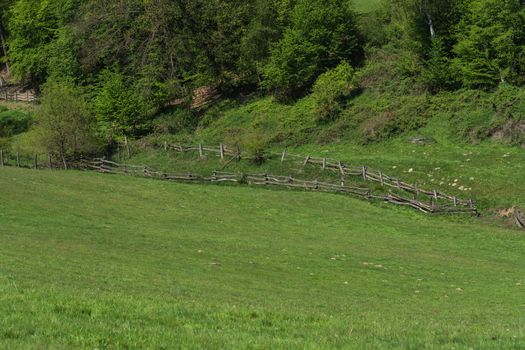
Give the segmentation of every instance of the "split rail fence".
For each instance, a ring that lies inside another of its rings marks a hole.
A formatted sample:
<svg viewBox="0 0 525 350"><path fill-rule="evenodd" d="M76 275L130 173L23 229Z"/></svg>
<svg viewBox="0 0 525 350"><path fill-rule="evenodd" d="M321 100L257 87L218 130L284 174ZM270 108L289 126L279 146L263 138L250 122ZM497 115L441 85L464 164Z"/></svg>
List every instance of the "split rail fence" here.
<svg viewBox="0 0 525 350"><path fill-rule="evenodd" d="M408 193L416 197L425 196L429 198L430 204L429 208L437 207L436 202L441 201L449 203L451 208L455 208L450 212L457 212L478 213L472 198L467 200L458 198L457 196L449 195L440 191L421 188L416 184L409 184L396 177L390 176L380 171L364 166L354 166L348 165L341 161L336 159L315 157L290 154L285 150L281 153L265 152L264 157L278 157L282 163L289 159L295 159L301 161L303 167L310 165L316 166L324 170L331 171L338 173L342 179L348 177L358 177L366 181L377 183L384 187L397 190ZM163 145L164 150L171 150L182 153L193 152L199 152L200 157L208 156L210 154L220 156L223 161L227 157L231 157L230 162L237 159L246 158L238 147L234 148L222 144L218 146L209 146L199 145L193 146L173 145L166 142ZM450 206L444 206L445 209ZM431 211L427 208L423 209Z"/></svg>
<svg viewBox="0 0 525 350"><path fill-rule="evenodd" d="M3 91L5 92L0 92L0 100L10 101L21 102L35 102L38 100L37 99L34 94L28 91L26 92L13 92Z"/></svg>
<svg viewBox="0 0 525 350"><path fill-rule="evenodd" d="M520 210L516 210L515 213L515 217L516 223L520 228L525 229L525 214L523 214Z"/></svg>
<svg viewBox="0 0 525 350"><path fill-rule="evenodd" d="M101 158L89 160L83 160L81 164L84 169L91 170L107 174L118 174L131 175L170 181L219 183L223 182L244 183L256 186L280 186L290 188L298 188L306 190L337 193L345 194L371 201L376 200L410 207L421 211L425 213L438 213L445 214L476 213L476 208L453 206L439 206L432 202L427 203L414 199L404 197L390 191L387 195L373 195L369 188L361 187L347 184L343 177L339 183L324 182L316 180L312 180L298 179L291 176L284 176L268 174L245 174L214 171L209 176L188 173L178 174L157 171L147 166L142 166L122 164Z"/></svg>

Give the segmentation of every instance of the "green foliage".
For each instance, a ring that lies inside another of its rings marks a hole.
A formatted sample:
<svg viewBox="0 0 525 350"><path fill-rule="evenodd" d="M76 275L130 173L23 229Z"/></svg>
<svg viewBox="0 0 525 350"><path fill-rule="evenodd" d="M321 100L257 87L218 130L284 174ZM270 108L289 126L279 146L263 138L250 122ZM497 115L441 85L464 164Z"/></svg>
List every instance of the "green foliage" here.
<svg viewBox="0 0 525 350"><path fill-rule="evenodd" d="M146 101L143 95L139 93L131 83L126 81L124 76L119 73L108 71L104 71L100 76L101 86L96 91L96 95L94 101L94 105L99 125L104 134L108 136L115 135L119 136L122 135L133 136L143 134L151 129L151 118L153 106Z"/></svg>
<svg viewBox="0 0 525 350"><path fill-rule="evenodd" d="M319 114L321 120L328 120L336 118L343 109L345 100L355 88L354 79L354 71L350 64L345 61L340 64L335 68L328 71L319 76L313 87L313 97L316 101L317 105L317 111Z"/></svg>
<svg viewBox="0 0 525 350"><path fill-rule="evenodd" d="M475 0L470 5L468 13L459 24L457 28L458 41L454 49L456 56L455 65L462 79L464 86L472 88L492 88L500 82L508 81L520 85L524 83L523 74L525 70L525 10L519 1Z"/></svg>
<svg viewBox="0 0 525 350"><path fill-rule="evenodd" d="M67 25L79 4L79 0L59 0L55 1L39 0L18 0L14 4L10 12L8 27L10 33L9 42L9 58L13 72L18 79L28 80L36 87L45 82L49 76L56 80L75 80L78 76L78 65L76 61L75 48Z"/></svg>
<svg viewBox="0 0 525 350"><path fill-rule="evenodd" d="M155 133L160 134L178 134L182 132L188 131L192 131L195 127L195 123L196 119L195 115L188 109L182 109L178 108L170 112L166 112L155 118L153 122L153 128Z"/></svg>
<svg viewBox="0 0 525 350"><path fill-rule="evenodd" d="M95 119L87 107L87 104L74 88L63 85L48 84L45 89L41 101L41 105L36 114L35 119L35 126L33 132L37 141L45 151L63 156L77 156L81 154L92 154L98 150L98 144L95 134L94 124Z"/></svg>
<svg viewBox="0 0 525 350"><path fill-rule="evenodd" d="M0 137L10 137L24 132L28 130L31 124L33 118L31 113L26 112L18 110L9 110L0 108Z"/></svg>
<svg viewBox="0 0 525 350"><path fill-rule="evenodd" d="M321 73L345 60L354 64L358 63L358 54L359 46L357 35L356 15L352 10L348 2L344 0L299 0L293 12L291 26L285 31L284 36L272 49L269 63L265 66L264 71L265 80L263 86L274 91L277 96L286 98L297 94L310 86Z"/></svg>

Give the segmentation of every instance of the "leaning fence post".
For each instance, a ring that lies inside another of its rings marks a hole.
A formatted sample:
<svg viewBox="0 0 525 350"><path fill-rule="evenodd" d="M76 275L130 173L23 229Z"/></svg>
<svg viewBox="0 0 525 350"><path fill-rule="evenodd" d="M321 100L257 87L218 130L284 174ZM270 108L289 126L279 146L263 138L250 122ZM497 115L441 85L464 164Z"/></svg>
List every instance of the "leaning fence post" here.
<svg viewBox="0 0 525 350"><path fill-rule="evenodd" d="M340 161L339 160L338 164L341 175L343 176L345 175L343 163Z"/></svg>
<svg viewBox="0 0 525 350"><path fill-rule="evenodd" d="M323 165L322 166L323 170L325 170L327 165L327 159L325 158L323 158Z"/></svg>
<svg viewBox="0 0 525 350"><path fill-rule="evenodd" d="M225 155L224 152L225 154L224 144L221 143L220 146L220 155L222 160L223 160Z"/></svg>
<svg viewBox="0 0 525 350"><path fill-rule="evenodd" d="M3 167L4 165L4 163L3 150L0 150L0 167Z"/></svg>
<svg viewBox="0 0 525 350"><path fill-rule="evenodd" d="M286 149L284 149L282 153L281 159L281 163L283 163L285 161L286 153Z"/></svg>

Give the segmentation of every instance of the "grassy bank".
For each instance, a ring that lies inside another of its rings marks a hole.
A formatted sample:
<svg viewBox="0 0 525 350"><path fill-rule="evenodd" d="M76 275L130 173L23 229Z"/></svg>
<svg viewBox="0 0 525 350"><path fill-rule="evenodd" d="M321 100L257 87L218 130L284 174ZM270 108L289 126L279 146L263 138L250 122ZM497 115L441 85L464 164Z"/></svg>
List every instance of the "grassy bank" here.
<svg viewBox="0 0 525 350"><path fill-rule="evenodd" d="M0 171L1 202L0 251L0 346L11 349L24 348L221 348L402 348L511 349L525 346L523 237L518 232L480 225L475 219L455 222L395 209L385 210L363 202L335 195L221 186L186 185L91 173L21 170L3 167Z"/></svg>

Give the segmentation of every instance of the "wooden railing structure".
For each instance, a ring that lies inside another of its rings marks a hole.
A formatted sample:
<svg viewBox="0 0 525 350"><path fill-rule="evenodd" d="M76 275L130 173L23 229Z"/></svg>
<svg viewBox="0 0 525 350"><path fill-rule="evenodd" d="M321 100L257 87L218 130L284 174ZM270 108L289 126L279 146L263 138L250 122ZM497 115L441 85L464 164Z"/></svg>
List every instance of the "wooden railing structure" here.
<svg viewBox="0 0 525 350"><path fill-rule="evenodd" d="M30 103L33 102L37 102L37 99L33 93L29 91L23 92L14 92L2 91L4 92L0 92L0 100L19 102L26 102Z"/></svg>
<svg viewBox="0 0 525 350"><path fill-rule="evenodd" d="M131 175L170 181L195 182L206 182L213 183L228 182L258 186L277 186L324 192L341 193L368 200L382 201L398 205L407 206L425 213L456 214L474 214L478 212L475 207L448 206L438 205L431 200L428 204L416 199L404 197L391 191L386 195L376 195L368 188L347 184L343 177L339 183L332 183L324 181L299 179L293 177L268 174L248 174L232 173L215 171L208 175L187 173L177 174L157 171L147 166L142 166L123 164L101 158L88 160L83 160L81 164L85 170L93 170L102 173ZM221 147L226 152L225 148Z"/></svg>
<svg viewBox="0 0 525 350"><path fill-rule="evenodd" d="M515 210L515 219L516 223L520 228L525 229L525 214L524 214L519 210Z"/></svg>
<svg viewBox="0 0 525 350"><path fill-rule="evenodd" d="M386 188L393 189L411 194L416 197L424 196L428 197L430 204L430 208L435 207L437 201L445 201L455 208L454 212L463 211L470 213L478 213L472 198L467 200L458 198L457 196L449 195L440 191L421 188L416 184L409 184L396 177L390 176L379 171L366 166L355 166L347 165L342 161L330 158L324 158L290 154L285 149L282 153L268 152L264 152L264 157L268 158L273 157L278 157L282 163L290 159L294 159L301 162L303 168L309 165L317 166L323 170L337 172L342 179L349 177L358 177L364 180L376 183ZM162 146L166 151L170 150L182 153L193 152L199 152L200 157L211 155L219 156L223 161L227 157L232 157L230 161L237 159L246 158L238 147L233 148L222 144L218 146L209 146L199 145L193 146L175 145L165 142ZM425 210L431 211L427 207Z"/></svg>

